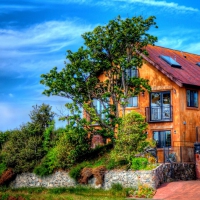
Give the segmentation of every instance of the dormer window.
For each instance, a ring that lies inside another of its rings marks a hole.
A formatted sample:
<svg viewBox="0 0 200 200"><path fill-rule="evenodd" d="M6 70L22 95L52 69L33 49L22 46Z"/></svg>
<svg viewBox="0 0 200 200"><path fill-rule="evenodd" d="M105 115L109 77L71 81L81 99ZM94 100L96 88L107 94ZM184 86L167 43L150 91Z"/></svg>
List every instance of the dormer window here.
<svg viewBox="0 0 200 200"><path fill-rule="evenodd" d="M128 68L130 69L126 69L126 76L127 78L131 78L138 77L138 70L135 68Z"/></svg>
<svg viewBox="0 0 200 200"><path fill-rule="evenodd" d="M196 66L197 64L200 68L200 62L196 63Z"/></svg>
<svg viewBox="0 0 200 200"><path fill-rule="evenodd" d="M181 66L177 61L172 58L168 56L161 55L160 58L166 62L170 65L172 66L170 67L181 68Z"/></svg>

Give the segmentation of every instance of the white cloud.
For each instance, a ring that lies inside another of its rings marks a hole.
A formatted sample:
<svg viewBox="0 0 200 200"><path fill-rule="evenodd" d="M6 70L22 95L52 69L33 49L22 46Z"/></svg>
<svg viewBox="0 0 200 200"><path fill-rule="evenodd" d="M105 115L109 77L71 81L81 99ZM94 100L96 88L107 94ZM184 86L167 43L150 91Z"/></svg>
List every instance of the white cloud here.
<svg viewBox="0 0 200 200"><path fill-rule="evenodd" d="M13 57L21 55L34 54L48 53L60 50L62 48L75 43L81 38L81 34L92 29L90 25L81 24L78 20L68 20L64 21L50 21L35 25L28 28L22 30L0 29L0 42L1 56L11 56Z"/></svg>
<svg viewBox="0 0 200 200"><path fill-rule="evenodd" d="M0 14L3 14L15 11L19 11L30 10L34 9L34 10L38 8L35 6L20 5L15 4L11 5L7 4L7 5L5 4L3 5L1 5Z"/></svg>
<svg viewBox="0 0 200 200"><path fill-rule="evenodd" d="M176 10L185 11L190 11L195 12L200 11L196 8L188 7L187 6L179 5L178 3L162 1L150 0L113 0L116 2L123 2L131 4L139 3L144 4L148 6L153 6L157 7L168 8Z"/></svg>
<svg viewBox="0 0 200 200"><path fill-rule="evenodd" d="M9 97L13 98L15 96L11 93L9 93Z"/></svg>

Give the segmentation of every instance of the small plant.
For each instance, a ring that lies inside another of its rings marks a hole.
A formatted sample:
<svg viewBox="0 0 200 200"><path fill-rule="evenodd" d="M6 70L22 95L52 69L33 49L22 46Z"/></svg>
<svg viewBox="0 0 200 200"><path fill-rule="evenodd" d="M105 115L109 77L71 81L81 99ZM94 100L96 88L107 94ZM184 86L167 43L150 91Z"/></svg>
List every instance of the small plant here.
<svg viewBox="0 0 200 200"><path fill-rule="evenodd" d="M1 163L0 166L0 177L2 175L5 170L6 172L7 167L5 163Z"/></svg>
<svg viewBox="0 0 200 200"><path fill-rule="evenodd" d="M122 191L123 190L123 186L119 183L114 183L113 185L112 183L111 190L113 190L117 192L118 191Z"/></svg>
<svg viewBox="0 0 200 200"><path fill-rule="evenodd" d="M148 162L147 158L144 158L140 157L138 158L134 158L132 159L132 163L131 168L134 170L140 170L145 169L148 163Z"/></svg>
<svg viewBox="0 0 200 200"><path fill-rule="evenodd" d="M62 187L60 188L55 188L49 189L49 193L54 194L61 194L66 192L67 190L67 188Z"/></svg>
<svg viewBox="0 0 200 200"><path fill-rule="evenodd" d="M149 187L146 185L140 185L137 190L133 191L132 190L132 195L130 191L130 196L132 196L140 198L152 198L154 196L155 192L155 190L153 188Z"/></svg>

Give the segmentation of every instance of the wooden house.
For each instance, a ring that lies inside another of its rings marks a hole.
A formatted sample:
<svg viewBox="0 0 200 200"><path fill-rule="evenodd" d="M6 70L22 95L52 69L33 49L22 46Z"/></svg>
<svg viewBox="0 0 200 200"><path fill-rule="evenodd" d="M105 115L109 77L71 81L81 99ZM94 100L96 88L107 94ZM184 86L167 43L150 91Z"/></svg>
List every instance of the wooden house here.
<svg viewBox="0 0 200 200"><path fill-rule="evenodd" d="M142 93L135 97L130 98L128 107L126 108L126 112L134 110L146 116L146 120L149 124L147 132L149 138L153 138L157 143L157 153L159 162L165 162L169 154L174 153L176 156L176 161L181 162L194 162L194 153L193 148L194 144L198 139L198 127L200 127L200 55L193 54L157 46L147 46L148 56L142 55L144 60L143 65L136 73L132 73L133 76L137 75L148 80L152 90L150 93L146 92Z"/></svg>

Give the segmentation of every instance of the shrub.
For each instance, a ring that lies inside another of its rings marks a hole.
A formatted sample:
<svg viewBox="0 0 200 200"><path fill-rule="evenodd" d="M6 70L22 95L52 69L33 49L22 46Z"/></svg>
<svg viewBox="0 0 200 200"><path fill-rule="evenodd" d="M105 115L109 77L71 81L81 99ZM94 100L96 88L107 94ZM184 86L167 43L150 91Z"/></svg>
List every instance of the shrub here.
<svg viewBox="0 0 200 200"><path fill-rule="evenodd" d="M81 170L86 167L90 165L89 164L88 162L82 162L82 163L77 165L74 167L70 169L69 173L70 177L77 181L78 181L79 177L80 179Z"/></svg>
<svg viewBox="0 0 200 200"><path fill-rule="evenodd" d="M59 150L57 157L59 165L62 168L69 168L74 165L74 164L83 160L87 159L87 154L89 150L90 152L90 142L88 138L88 134L83 128L79 127L70 127L70 126L66 128L66 133L62 135L59 139L58 144L57 142L57 147Z"/></svg>
<svg viewBox="0 0 200 200"><path fill-rule="evenodd" d="M123 190L123 186L119 183L114 183L113 185L112 183L111 190L118 192L116 191L120 191Z"/></svg>
<svg viewBox="0 0 200 200"><path fill-rule="evenodd" d="M39 165L34 168L33 172L38 175L42 177L42 176L46 176L53 173L54 169L59 168L58 160L57 159L58 151L59 151L57 147L53 147L55 148L50 149L46 156L44 157Z"/></svg>
<svg viewBox="0 0 200 200"><path fill-rule="evenodd" d="M5 163L0 163L0 177L2 175L5 170L6 172L7 167Z"/></svg>
<svg viewBox="0 0 200 200"><path fill-rule="evenodd" d="M154 196L155 192L155 190L153 188L149 187L146 185L140 185L137 190L132 190L132 193L130 190L129 195L132 196L139 198L152 198Z"/></svg>
<svg viewBox="0 0 200 200"><path fill-rule="evenodd" d="M142 151L145 147L145 145L141 145L146 138L145 130L147 129L147 124L144 119L145 119L142 115L134 111L132 111L124 116L122 120L122 122L118 130L118 132L115 145L111 155L113 159L117 160L115 161L125 160L131 163L131 160L138 151Z"/></svg>
<svg viewBox="0 0 200 200"><path fill-rule="evenodd" d="M132 159L132 163L131 168L135 170L141 170L146 168L144 167L146 167L148 163L148 159L146 158L138 157L140 158L134 158Z"/></svg>

